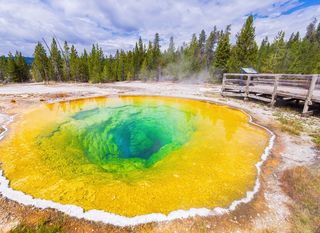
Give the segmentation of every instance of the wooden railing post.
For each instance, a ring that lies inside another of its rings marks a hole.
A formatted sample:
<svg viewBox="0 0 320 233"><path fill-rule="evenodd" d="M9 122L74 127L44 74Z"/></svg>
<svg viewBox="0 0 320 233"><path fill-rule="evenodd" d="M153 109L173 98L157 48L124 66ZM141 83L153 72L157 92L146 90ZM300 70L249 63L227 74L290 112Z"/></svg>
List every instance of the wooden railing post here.
<svg viewBox="0 0 320 233"><path fill-rule="evenodd" d="M222 84L221 91L221 95L223 95L223 92L225 87L226 73L223 74Z"/></svg>
<svg viewBox="0 0 320 233"><path fill-rule="evenodd" d="M311 80L309 88L305 101L303 110L302 114L306 114L308 112L309 106L310 105L312 105L312 98L313 94L316 84L317 81L319 77L319 75L313 75Z"/></svg>
<svg viewBox="0 0 320 233"><path fill-rule="evenodd" d="M245 92L245 96L244 100L248 100L249 92L249 88L251 79L251 75L248 75L247 78Z"/></svg>
<svg viewBox="0 0 320 233"><path fill-rule="evenodd" d="M276 75L275 78L274 82L274 86L272 94L271 103L271 107L274 107L276 101L277 93L278 86L279 80L281 76L280 75Z"/></svg>

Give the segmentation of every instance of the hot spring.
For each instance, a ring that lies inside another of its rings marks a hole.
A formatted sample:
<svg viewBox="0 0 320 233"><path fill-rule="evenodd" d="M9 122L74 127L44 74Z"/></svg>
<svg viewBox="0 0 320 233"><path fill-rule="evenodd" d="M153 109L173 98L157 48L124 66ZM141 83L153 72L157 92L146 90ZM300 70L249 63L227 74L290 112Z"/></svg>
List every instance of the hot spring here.
<svg viewBox="0 0 320 233"><path fill-rule="evenodd" d="M0 159L5 176L10 182L10 187L36 198L48 200L59 203L76 205L86 210L94 209L129 217L154 213L167 214L176 210L188 210L192 208L203 208L228 207L233 201L244 198L247 192L254 188L258 174L256 166L269 142L269 133L264 129L250 123L249 118L245 113L228 107L189 99L162 97L125 96L112 98L91 98L43 105L28 111L13 122L7 135L0 143Z"/></svg>

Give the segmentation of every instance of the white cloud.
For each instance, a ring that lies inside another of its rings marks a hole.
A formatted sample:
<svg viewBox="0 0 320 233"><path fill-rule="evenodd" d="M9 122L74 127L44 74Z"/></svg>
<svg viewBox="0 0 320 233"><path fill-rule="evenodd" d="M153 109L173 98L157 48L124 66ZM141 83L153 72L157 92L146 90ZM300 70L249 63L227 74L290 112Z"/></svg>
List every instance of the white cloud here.
<svg viewBox="0 0 320 233"><path fill-rule="evenodd" d="M287 39L293 32L301 31L302 36L306 30L306 26L311 23L314 18L320 18L320 5L316 6L310 7L297 11L290 14L273 17L264 18L256 20L256 26L257 38L259 41L266 36L270 38L274 38L278 32L282 30L285 31Z"/></svg>
<svg viewBox="0 0 320 233"><path fill-rule="evenodd" d="M178 0L174 1L168 0L157 1L141 0L112 0L102 1L96 0L89 1L67 0L29 0L23 1L13 0L9 1L0 0L0 54L6 54L10 51L19 50L26 55L32 55L35 43L44 37L48 41L54 34L61 40L66 40L81 49L85 48L90 49L92 43L99 43L106 53L113 52L118 48L131 49L139 36L146 40L152 40L155 33L159 32L162 39L163 48L167 43L170 36L174 36L177 44L181 45L183 41L189 41L193 32L198 34L202 28L209 32L215 25L223 29L227 24L232 24L232 31L234 35L239 31L245 19L248 14L256 14L265 17L256 19L257 36L258 40L267 35L271 38L282 29L289 33L297 30L304 32L306 25L315 17L320 17L320 5L304 8L287 15L281 14L301 4L298 0L252 0L248 1L238 0L211 1L197 0Z"/></svg>

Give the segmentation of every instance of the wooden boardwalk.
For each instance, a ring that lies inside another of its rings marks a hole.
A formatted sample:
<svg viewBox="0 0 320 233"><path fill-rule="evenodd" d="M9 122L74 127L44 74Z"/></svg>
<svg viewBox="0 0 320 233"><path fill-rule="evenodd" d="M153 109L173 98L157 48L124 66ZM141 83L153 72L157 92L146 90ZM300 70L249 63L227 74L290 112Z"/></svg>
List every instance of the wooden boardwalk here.
<svg viewBox="0 0 320 233"><path fill-rule="evenodd" d="M309 114L313 112L309 111L309 106L314 105L320 106L320 75L307 75L285 74L248 74L228 73L223 74L223 80L221 92L221 96L235 96L242 97L245 99L256 99L267 102L272 106L280 99L287 101L297 101L295 102L303 101L304 103L303 114Z"/></svg>

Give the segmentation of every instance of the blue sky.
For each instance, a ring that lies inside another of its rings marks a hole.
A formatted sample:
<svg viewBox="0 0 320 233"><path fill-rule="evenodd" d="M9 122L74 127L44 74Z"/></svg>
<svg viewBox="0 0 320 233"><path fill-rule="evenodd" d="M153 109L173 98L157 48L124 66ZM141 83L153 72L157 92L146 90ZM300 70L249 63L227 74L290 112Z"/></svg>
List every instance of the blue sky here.
<svg viewBox="0 0 320 233"><path fill-rule="evenodd" d="M44 38L49 41L54 34L61 41L66 40L81 49L85 48L90 49L92 43L99 43L106 53L112 53L117 49L131 49L140 35L146 41L151 40L156 32L160 33L162 48L166 48L169 41L170 36L174 36L176 44L179 45L190 40L192 33L199 33L203 28L209 33L216 24L220 29L224 29L228 24L232 24L232 32L233 36L239 31L247 15L252 14L256 17L255 23L258 42L266 35L272 40L279 30L284 30L288 37L292 32L299 31L304 34L306 26L315 18L320 18L320 0L286 0L282 1L268 0L166 0L159 1L143 0L93 0L89 1L73 0L23 0L0 0L0 55L17 50L22 51L24 55L31 56L36 42Z"/></svg>
<svg viewBox="0 0 320 233"><path fill-rule="evenodd" d="M309 0L305 1L298 1L298 2L297 6L290 9L282 13L285 14L290 14L294 12L295 11L308 7L320 4L320 1L318 0Z"/></svg>

